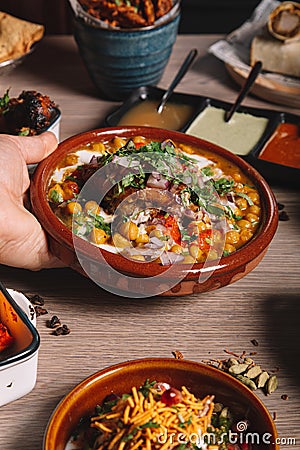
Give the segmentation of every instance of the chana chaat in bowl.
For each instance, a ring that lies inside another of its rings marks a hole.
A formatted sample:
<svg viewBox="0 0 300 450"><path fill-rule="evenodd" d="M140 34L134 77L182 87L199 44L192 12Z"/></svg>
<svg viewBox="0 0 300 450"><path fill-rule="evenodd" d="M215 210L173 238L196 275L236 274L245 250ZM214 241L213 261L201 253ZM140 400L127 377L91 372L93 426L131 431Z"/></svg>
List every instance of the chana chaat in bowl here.
<svg viewBox="0 0 300 450"><path fill-rule="evenodd" d="M141 449L148 450L155 449L166 450L175 449L179 450L190 449L213 450L251 450L251 443L246 442L246 437L240 429L244 424L244 432L250 423L244 418L234 417L229 408L220 403L215 402L215 395L206 395L202 398L197 398L185 385L178 389L165 382L158 382L146 379L142 386L132 387L131 392L121 395L109 394L100 405L95 406L95 413L91 416L82 418L69 440L65 450L136 450Z"/></svg>
<svg viewBox="0 0 300 450"><path fill-rule="evenodd" d="M154 261L164 265L179 263L191 264L220 258L231 254L247 243L256 233L261 220L260 196L257 189L237 165L215 153L168 139L161 141L154 141L147 137L135 136L127 138L116 136L105 141L88 143L66 155L52 174L47 194L49 203L56 216L76 235L111 252L120 253L130 259L142 262Z"/></svg>

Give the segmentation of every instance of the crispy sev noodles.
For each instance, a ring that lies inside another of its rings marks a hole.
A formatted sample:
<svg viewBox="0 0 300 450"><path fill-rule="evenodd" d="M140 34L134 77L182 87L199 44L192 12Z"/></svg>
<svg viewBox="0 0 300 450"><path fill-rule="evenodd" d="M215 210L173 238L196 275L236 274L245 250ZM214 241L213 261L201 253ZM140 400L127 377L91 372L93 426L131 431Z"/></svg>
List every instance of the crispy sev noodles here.
<svg viewBox="0 0 300 450"><path fill-rule="evenodd" d="M184 385L179 392L172 387L169 391L174 390L178 400L170 406L164 402L164 393L152 386L147 391L133 387L130 394L121 396L109 410L91 418L91 427L95 428L101 432L94 447L100 450L133 450L142 449L149 450L153 449L168 450L177 447L183 435L188 436L195 435L200 436L206 433L211 424L211 420L214 407L214 396L208 395L202 399L197 399Z"/></svg>

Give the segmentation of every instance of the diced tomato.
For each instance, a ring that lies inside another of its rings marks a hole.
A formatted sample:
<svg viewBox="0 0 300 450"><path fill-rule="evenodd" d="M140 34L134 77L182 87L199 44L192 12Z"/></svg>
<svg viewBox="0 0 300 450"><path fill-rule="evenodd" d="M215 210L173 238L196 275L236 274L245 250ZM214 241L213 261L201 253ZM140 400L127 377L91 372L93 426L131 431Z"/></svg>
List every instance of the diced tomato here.
<svg viewBox="0 0 300 450"><path fill-rule="evenodd" d="M199 232L199 234L198 238L196 242L198 241L199 248L203 251L209 251L211 245L210 242L212 235L212 230L210 229L209 229Z"/></svg>
<svg viewBox="0 0 300 450"><path fill-rule="evenodd" d="M10 335L8 330L6 326L0 322L0 352L3 351L9 347L14 342L14 338Z"/></svg>
<svg viewBox="0 0 300 450"><path fill-rule="evenodd" d="M137 150L138 149L146 144L144 143L146 142L135 142L135 146Z"/></svg>
<svg viewBox="0 0 300 450"><path fill-rule="evenodd" d="M181 243L181 233L178 224L176 220L173 216L170 215L165 218L165 226L168 230L171 236L176 243L180 245Z"/></svg>

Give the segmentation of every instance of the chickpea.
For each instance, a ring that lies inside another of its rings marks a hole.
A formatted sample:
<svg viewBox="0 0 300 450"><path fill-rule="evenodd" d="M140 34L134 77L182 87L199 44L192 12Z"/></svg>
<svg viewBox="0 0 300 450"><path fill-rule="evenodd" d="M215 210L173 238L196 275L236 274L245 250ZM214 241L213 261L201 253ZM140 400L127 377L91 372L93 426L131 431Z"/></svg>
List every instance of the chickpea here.
<svg viewBox="0 0 300 450"><path fill-rule="evenodd" d="M120 232L126 239L131 240L136 240L137 236L138 238L139 231L138 226L134 223L130 221L128 221L123 223L122 223L119 229Z"/></svg>
<svg viewBox="0 0 300 450"><path fill-rule="evenodd" d="M259 206L255 205L251 205L250 207L249 205L248 212L251 213L256 214L258 217L260 214L261 208Z"/></svg>
<svg viewBox="0 0 300 450"><path fill-rule="evenodd" d="M248 195L251 200L252 200L255 205L259 205L260 204L260 200L259 195L257 192L250 192Z"/></svg>
<svg viewBox="0 0 300 450"><path fill-rule="evenodd" d="M242 229L247 228L251 228L251 224L248 220L242 219L238 221L237 224L239 227L240 228Z"/></svg>
<svg viewBox="0 0 300 450"><path fill-rule="evenodd" d="M140 144L145 145L146 143L146 138L142 136L134 136L132 139L132 142L133 140L134 144L138 144L138 145Z"/></svg>
<svg viewBox="0 0 300 450"><path fill-rule="evenodd" d="M138 234L138 235L135 241L137 244L141 244L148 243L149 241L149 237L147 233L142 233L144 234Z"/></svg>
<svg viewBox="0 0 300 450"><path fill-rule="evenodd" d="M208 254L207 259L210 260L214 260L218 258L219 256L217 251L215 250L210 250L210 252Z"/></svg>
<svg viewBox="0 0 300 450"><path fill-rule="evenodd" d="M235 186L235 191L238 192L242 192L243 194L244 190L244 185L241 183L237 183Z"/></svg>
<svg viewBox="0 0 300 450"><path fill-rule="evenodd" d="M212 237L214 243L220 243L222 241L222 237L223 237L221 232L218 230L213 230Z"/></svg>
<svg viewBox="0 0 300 450"><path fill-rule="evenodd" d="M146 232L149 234L155 230L156 229L155 225L150 225L146 227Z"/></svg>
<svg viewBox="0 0 300 450"><path fill-rule="evenodd" d="M127 247L130 247L131 245L130 241L126 239L121 234L117 233L116 232L113 236L113 243L117 249L123 249Z"/></svg>
<svg viewBox="0 0 300 450"><path fill-rule="evenodd" d="M171 251L177 254L181 254L183 250L183 248L178 244L174 244L171 249Z"/></svg>
<svg viewBox="0 0 300 450"><path fill-rule="evenodd" d="M108 234L103 230L99 228L94 227L90 234L90 238L92 242L98 245L103 244L107 242L109 238Z"/></svg>
<svg viewBox="0 0 300 450"><path fill-rule="evenodd" d="M224 251L229 252L227 253L232 253L236 251L236 247L231 244L227 244L227 242L224 247Z"/></svg>
<svg viewBox="0 0 300 450"><path fill-rule="evenodd" d="M75 165L78 161L78 157L79 159L78 155L74 154L70 154L66 156L64 160L64 166L70 166Z"/></svg>
<svg viewBox="0 0 300 450"><path fill-rule="evenodd" d="M257 222L259 221L259 217L256 215L252 213L248 213L247 215L246 213L245 219L249 221L251 223Z"/></svg>
<svg viewBox="0 0 300 450"><path fill-rule="evenodd" d="M179 148L185 152L189 154L192 154L193 153L193 149L189 146L184 144L179 144Z"/></svg>
<svg viewBox="0 0 300 450"><path fill-rule="evenodd" d="M105 151L105 145L103 143L99 142L100 143L93 143L92 147L93 151L101 153L104 153Z"/></svg>
<svg viewBox="0 0 300 450"><path fill-rule="evenodd" d="M99 206L96 201L92 200L85 202L84 208L85 212L89 212L93 214L99 215L101 211L100 207Z"/></svg>
<svg viewBox="0 0 300 450"><path fill-rule="evenodd" d="M237 244L240 238L240 236L239 232L235 230L231 230L226 233L226 243L231 244Z"/></svg>
<svg viewBox="0 0 300 450"><path fill-rule="evenodd" d="M189 247L189 252L192 257L198 260L202 257L203 253L201 249L200 249L196 243L192 243Z"/></svg>
<svg viewBox="0 0 300 450"><path fill-rule="evenodd" d="M82 210L82 209L81 205L77 202L72 202L74 201L67 203L66 208L67 213L71 215L78 215Z"/></svg>
<svg viewBox="0 0 300 450"><path fill-rule="evenodd" d="M232 178L235 180L233 181L240 182L242 178L242 177L240 173L234 173L232 176Z"/></svg>
<svg viewBox="0 0 300 450"><path fill-rule="evenodd" d="M112 142L114 147L116 148L114 149L118 149L125 146L126 142L127 141L119 137L115 137Z"/></svg>
<svg viewBox="0 0 300 450"><path fill-rule="evenodd" d="M49 189L48 193L48 197L51 202L56 203L60 203L63 201L64 197L64 192L60 184L56 183L54 186Z"/></svg>
<svg viewBox="0 0 300 450"><path fill-rule="evenodd" d="M188 255L184 256L184 258L183 263L188 264L194 264L196 262L195 257L194 259L191 255Z"/></svg>
<svg viewBox="0 0 300 450"><path fill-rule="evenodd" d="M253 232L251 230L247 229L243 229L240 234L240 240L244 243L251 239L253 235Z"/></svg>
<svg viewBox="0 0 300 450"><path fill-rule="evenodd" d="M236 200L236 203L239 209L242 210L242 211L247 209L248 205L248 203L246 199L241 197Z"/></svg>
<svg viewBox="0 0 300 450"><path fill-rule="evenodd" d="M206 225L203 221L199 221L199 222L194 221L188 224L188 230L193 234L197 235L202 231L206 230L207 226Z"/></svg>
<svg viewBox="0 0 300 450"><path fill-rule="evenodd" d="M163 235L162 231L155 229L150 232L150 237L155 237L159 238L159 239L163 237Z"/></svg>
<svg viewBox="0 0 300 450"><path fill-rule="evenodd" d="M244 216L243 215L243 211L242 213L241 209L237 208L235 208L234 212L235 216L240 217Z"/></svg>
<svg viewBox="0 0 300 450"><path fill-rule="evenodd" d="M134 255L130 256L130 260L131 259L138 261L145 262L145 259L143 255Z"/></svg>

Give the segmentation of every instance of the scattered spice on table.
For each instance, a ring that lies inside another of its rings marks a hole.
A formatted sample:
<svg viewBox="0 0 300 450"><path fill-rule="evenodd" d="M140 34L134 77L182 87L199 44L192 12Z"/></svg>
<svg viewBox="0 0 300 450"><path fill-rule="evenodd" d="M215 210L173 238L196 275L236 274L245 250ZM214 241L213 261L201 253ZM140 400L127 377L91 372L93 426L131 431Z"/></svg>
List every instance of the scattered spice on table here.
<svg viewBox="0 0 300 450"><path fill-rule="evenodd" d="M35 306L35 312L37 317L39 317L39 316L48 314L48 311L44 308L40 306Z"/></svg>
<svg viewBox="0 0 300 450"><path fill-rule="evenodd" d="M57 336L70 334L70 328L65 324L61 325L61 321L58 317L57 315L52 315L51 319L46 320L46 327L51 329L53 330L51 334ZM34 307L36 317L38 317L42 315L48 314L48 311L44 308L45 302L43 298L37 294L30 296L27 295L27 297Z"/></svg>
<svg viewBox="0 0 300 450"><path fill-rule="evenodd" d="M29 297L28 297L30 301L33 305L42 306L44 306L45 303L43 298L37 294L34 295Z"/></svg>
<svg viewBox="0 0 300 450"><path fill-rule="evenodd" d="M256 339L252 339L251 342L254 346L258 346L259 344L257 340Z"/></svg>
<svg viewBox="0 0 300 450"><path fill-rule="evenodd" d="M265 395L269 395L277 389L278 385L278 380L275 374L271 375L269 371L265 370L243 351L240 356L239 355L226 349L223 351L231 356L225 359L211 359L207 361L202 361L206 364L217 368L231 375L240 381L252 390L262 389ZM252 340L256 343L252 345L258 345L257 340Z"/></svg>
<svg viewBox="0 0 300 450"><path fill-rule="evenodd" d="M285 212L287 211L282 210L284 211L280 211L279 215L278 219L279 217L279 221L288 221L289 219L289 217L287 213Z"/></svg>
<svg viewBox="0 0 300 450"><path fill-rule="evenodd" d="M283 210L285 206L284 204L277 202L277 206L279 211Z"/></svg>
<svg viewBox="0 0 300 450"><path fill-rule="evenodd" d="M178 350L173 351L172 353L176 360L177 359L179 360L184 359L183 354Z"/></svg>
<svg viewBox="0 0 300 450"><path fill-rule="evenodd" d="M67 325L64 324L64 325L57 327L52 333L52 334L57 336L62 335L66 335L70 333L70 330Z"/></svg>
<svg viewBox="0 0 300 450"><path fill-rule="evenodd" d="M49 328L53 329L61 325L60 319L55 315L53 315L50 319L46 321L46 326Z"/></svg>
<svg viewBox="0 0 300 450"><path fill-rule="evenodd" d="M282 396L281 394L281 399L284 400L288 400L288 398L289 398L287 394L283 394Z"/></svg>

